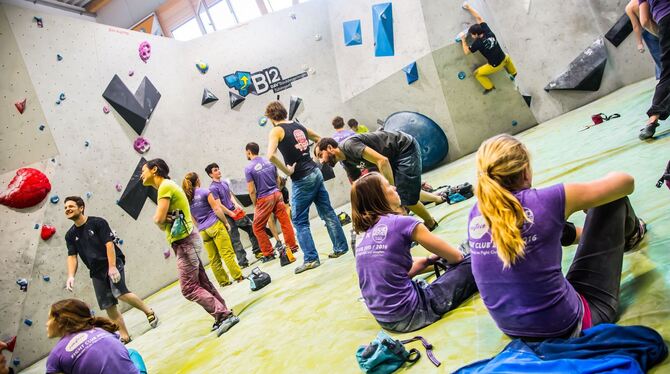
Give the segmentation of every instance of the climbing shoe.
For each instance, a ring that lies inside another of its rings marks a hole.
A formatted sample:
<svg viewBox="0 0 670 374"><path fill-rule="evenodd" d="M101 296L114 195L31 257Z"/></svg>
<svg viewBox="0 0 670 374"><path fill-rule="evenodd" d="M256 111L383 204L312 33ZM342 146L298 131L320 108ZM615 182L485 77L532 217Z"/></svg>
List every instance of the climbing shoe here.
<svg viewBox="0 0 670 374"><path fill-rule="evenodd" d="M217 334L217 338L223 334L240 321L238 317L233 315L230 315L229 317L223 320L219 323L219 325L216 330Z"/></svg>
<svg viewBox="0 0 670 374"><path fill-rule="evenodd" d="M640 245L647 231L646 223L642 219L638 218L638 231L631 237L627 239L626 244L624 249L624 253L632 253L637 251L640 249Z"/></svg>
<svg viewBox="0 0 670 374"><path fill-rule="evenodd" d="M331 258L337 258L347 253L349 251L343 251L339 252L334 252L329 254L328 257Z"/></svg>
<svg viewBox="0 0 670 374"><path fill-rule="evenodd" d="M264 256L261 258L261 262L263 263L266 263L276 259L276 256L273 254L268 256Z"/></svg>
<svg viewBox="0 0 670 374"><path fill-rule="evenodd" d="M639 137L640 140L644 140L649 139L653 137L656 129L659 125L657 121L653 122L645 125L645 127L640 130Z"/></svg>
<svg viewBox="0 0 670 374"><path fill-rule="evenodd" d="M320 266L320 262L317 260L310 262L306 262L295 269L294 272L295 274L299 274L305 271L310 270L316 268Z"/></svg>

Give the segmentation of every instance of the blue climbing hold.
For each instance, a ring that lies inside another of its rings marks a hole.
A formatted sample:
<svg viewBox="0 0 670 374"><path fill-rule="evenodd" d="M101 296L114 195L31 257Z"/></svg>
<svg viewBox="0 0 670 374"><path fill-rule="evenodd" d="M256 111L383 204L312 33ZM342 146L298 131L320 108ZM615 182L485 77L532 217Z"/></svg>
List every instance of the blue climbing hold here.
<svg viewBox="0 0 670 374"><path fill-rule="evenodd" d="M26 319L28 318L24 319L24 324L28 326L32 326L33 322L31 319Z"/></svg>
<svg viewBox="0 0 670 374"><path fill-rule="evenodd" d="M45 125L44 124L40 124L39 129L41 131L43 131L45 129Z"/></svg>
<svg viewBox="0 0 670 374"><path fill-rule="evenodd" d="M89 147L90 145L89 141L85 141L84 143L85 147Z"/></svg>
<svg viewBox="0 0 670 374"><path fill-rule="evenodd" d="M268 118L263 116L264 117L260 117L258 121L259 126L263 126L262 127L266 125L268 121Z"/></svg>
<svg viewBox="0 0 670 374"><path fill-rule="evenodd" d="M408 84L411 84L419 79L419 76L416 62L412 62L412 63L404 67L403 70L404 71L406 75L406 79Z"/></svg>
<svg viewBox="0 0 670 374"><path fill-rule="evenodd" d="M55 204L59 202L59 200L60 200L58 195L53 195L52 197L51 195L50 202L53 204Z"/></svg>
<svg viewBox="0 0 670 374"><path fill-rule="evenodd" d="M64 93L60 93L59 98L60 101L64 101L66 98Z"/></svg>
<svg viewBox="0 0 670 374"><path fill-rule="evenodd" d="M18 357L13 359L12 364L16 367L18 367L19 366L21 361L20 360ZM37 18L36 16L35 18Z"/></svg>
<svg viewBox="0 0 670 374"><path fill-rule="evenodd" d="M39 229L40 225L39 224L35 224L34 227L34 229Z"/></svg>
<svg viewBox="0 0 670 374"><path fill-rule="evenodd" d="M59 101L58 99L56 102L56 105L60 105L61 103L60 99Z"/></svg>
<svg viewBox="0 0 670 374"><path fill-rule="evenodd" d="M62 61L63 60L63 56L61 54L57 54L57 59L58 61Z"/></svg>
<svg viewBox="0 0 670 374"><path fill-rule="evenodd" d="M123 245L124 242L123 239L119 239L118 242L119 245Z"/></svg>
<svg viewBox="0 0 670 374"><path fill-rule="evenodd" d="M208 72L209 66L207 63L203 62L196 62L195 67L199 70L201 74L204 74Z"/></svg>
<svg viewBox="0 0 670 374"><path fill-rule="evenodd" d="M466 77L466 73L462 71L461 70L458 74L458 78L461 80L465 79Z"/></svg>
<svg viewBox="0 0 670 374"><path fill-rule="evenodd" d="M85 195L87 199L90 199L92 196L92 192L86 192Z"/></svg>
<svg viewBox="0 0 670 374"><path fill-rule="evenodd" d="M517 126L518 124L519 123L515 120L512 121L512 126Z"/></svg>
<svg viewBox="0 0 670 374"><path fill-rule="evenodd" d="M421 150L422 168L423 172L435 167L447 156L449 148L448 140L446 135L440 126L430 118L420 113L404 111L392 114L384 121L384 130L391 130L402 131L414 137L419 144Z"/></svg>
<svg viewBox="0 0 670 374"><path fill-rule="evenodd" d="M48 282L50 281L50 277L48 275L44 275L43 278L44 281Z"/></svg>

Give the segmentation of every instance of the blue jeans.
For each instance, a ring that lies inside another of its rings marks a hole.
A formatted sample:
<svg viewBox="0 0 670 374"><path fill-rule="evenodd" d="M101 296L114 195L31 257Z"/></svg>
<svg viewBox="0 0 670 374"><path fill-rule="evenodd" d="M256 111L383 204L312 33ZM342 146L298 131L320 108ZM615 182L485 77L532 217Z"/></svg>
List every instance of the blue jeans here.
<svg viewBox="0 0 670 374"><path fill-rule="evenodd" d="M304 253L304 262L318 261L319 257L310 231L309 216L309 208L313 202L316 206L319 217L325 222L329 236L334 247L333 251L337 253L347 252L348 248L347 241L339 220L330 202L329 195L324 185L323 177L319 169L315 169L312 173L299 180L292 182L292 217L293 223L296 229L297 239L300 246Z"/></svg>
<svg viewBox="0 0 670 374"><path fill-rule="evenodd" d="M653 59L655 63L655 76L657 80L660 79L661 71L661 51L659 39L655 36L646 30L643 30L642 35L644 41L647 46L647 48Z"/></svg>

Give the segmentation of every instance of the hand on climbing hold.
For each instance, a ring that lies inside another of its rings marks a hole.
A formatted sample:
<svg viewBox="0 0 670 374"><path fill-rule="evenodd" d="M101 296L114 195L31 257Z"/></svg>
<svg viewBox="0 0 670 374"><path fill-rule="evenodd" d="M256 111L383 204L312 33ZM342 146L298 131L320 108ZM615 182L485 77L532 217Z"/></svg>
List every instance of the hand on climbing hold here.
<svg viewBox="0 0 670 374"><path fill-rule="evenodd" d="M110 279L111 279L113 283L117 283L121 280L121 276L117 268L115 267L109 267L108 271L108 275Z"/></svg>
<svg viewBox="0 0 670 374"><path fill-rule="evenodd" d="M462 9L467 10L470 8L469 4L467 2L463 2L462 7Z"/></svg>
<svg viewBox="0 0 670 374"><path fill-rule="evenodd" d="M66 289L71 292L73 291L74 283L75 280L74 277L68 277L68 278L66 282Z"/></svg>
<svg viewBox="0 0 670 374"><path fill-rule="evenodd" d="M640 44L637 45L637 48L640 53L644 53L645 51L644 45L640 43Z"/></svg>

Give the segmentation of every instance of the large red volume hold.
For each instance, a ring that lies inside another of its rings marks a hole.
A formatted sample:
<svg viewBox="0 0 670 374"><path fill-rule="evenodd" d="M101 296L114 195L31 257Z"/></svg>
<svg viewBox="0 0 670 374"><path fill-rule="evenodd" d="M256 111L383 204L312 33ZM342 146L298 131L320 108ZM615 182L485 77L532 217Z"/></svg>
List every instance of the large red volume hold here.
<svg viewBox="0 0 670 374"><path fill-rule="evenodd" d="M32 168L19 168L14 177L10 182L6 191L0 193L0 204L19 209L33 206L41 202L47 196L51 189L51 185L47 176L39 170Z"/></svg>

